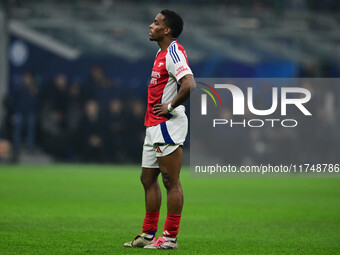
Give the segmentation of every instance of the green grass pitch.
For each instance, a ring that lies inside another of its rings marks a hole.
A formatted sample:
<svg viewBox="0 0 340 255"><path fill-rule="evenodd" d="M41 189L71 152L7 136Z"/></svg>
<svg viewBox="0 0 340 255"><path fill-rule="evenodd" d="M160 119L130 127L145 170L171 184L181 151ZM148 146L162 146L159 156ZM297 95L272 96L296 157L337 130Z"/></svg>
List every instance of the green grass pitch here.
<svg viewBox="0 0 340 255"><path fill-rule="evenodd" d="M181 175L185 198L185 202L178 241L180 249L172 251L134 249L123 247L123 243L130 240L140 233L144 214L144 194L139 179L140 170L138 166L61 165L41 166L12 166L0 165L0 255L15 254L78 254L187 254L308 254L333 255L340 254L340 179L193 179L186 167ZM163 200L158 234L162 233L166 212L166 196L163 188Z"/></svg>

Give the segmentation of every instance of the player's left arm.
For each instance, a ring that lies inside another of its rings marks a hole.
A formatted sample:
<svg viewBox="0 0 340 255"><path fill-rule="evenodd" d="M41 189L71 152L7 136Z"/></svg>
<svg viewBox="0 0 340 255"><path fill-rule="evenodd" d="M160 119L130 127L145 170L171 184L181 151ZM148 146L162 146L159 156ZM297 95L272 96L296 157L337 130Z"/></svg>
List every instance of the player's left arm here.
<svg viewBox="0 0 340 255"><path fill-rule="evenodd" d="M177 95L172 101L171 103L171 107L174 108L184 103L190 96L191 91L192 91L196 88L196 84L192 74L188 74L186 75L180 79L180 83L181 85ZM163 103L159 104L156 104L153 109L154 113L158 115L159 116L168 114L170 112L168 108L169 103Z"/></svg>

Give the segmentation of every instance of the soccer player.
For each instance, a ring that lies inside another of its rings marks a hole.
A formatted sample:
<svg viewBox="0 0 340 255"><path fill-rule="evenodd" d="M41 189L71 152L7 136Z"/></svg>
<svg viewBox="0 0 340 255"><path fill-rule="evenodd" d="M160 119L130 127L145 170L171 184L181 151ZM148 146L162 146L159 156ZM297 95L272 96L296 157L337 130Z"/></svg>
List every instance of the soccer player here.
<svg viewBox="0 0 340 255"><path fill-rule="evenodd" d="M189 97L191 92L196 86L192 72L188 65L187 55L183 47L176 41L183 29L183 20L178 14L170 10L162 10L155 18L150 27L149 37L151 41L156 41L160 48L156 55L151 75L151 80L148 89L148 103L145 117L146 135L143 148L141 181L145 191L146 212L142 229L142 234L137 236L133 241L124 244L125 247L141 247L153 249L178 249L177 238L183 204L183 192L179 178L182 161L182 148L188 129L188 122L183 104ZM159 237L155 242L155 237L158 226L159 213L161 204L161 192L158 181L158 176L161 172L163 183L167 191L167 216L162 237Z"/></svg>

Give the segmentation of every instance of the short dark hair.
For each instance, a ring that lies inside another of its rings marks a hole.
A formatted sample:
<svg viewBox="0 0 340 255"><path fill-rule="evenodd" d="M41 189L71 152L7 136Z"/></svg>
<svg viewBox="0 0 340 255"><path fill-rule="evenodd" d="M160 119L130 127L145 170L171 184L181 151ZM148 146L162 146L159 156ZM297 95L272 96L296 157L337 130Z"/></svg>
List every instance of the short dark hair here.
<svg viewBox="0 0 340 255"><path fill-rule="evenodd" d="M177 39L182 32L184 23L180 15L179 15L175 12L171 10L165 9L160 12L164 17L164 22L168 28L169 27L172 31L172 36Z"/></svg>

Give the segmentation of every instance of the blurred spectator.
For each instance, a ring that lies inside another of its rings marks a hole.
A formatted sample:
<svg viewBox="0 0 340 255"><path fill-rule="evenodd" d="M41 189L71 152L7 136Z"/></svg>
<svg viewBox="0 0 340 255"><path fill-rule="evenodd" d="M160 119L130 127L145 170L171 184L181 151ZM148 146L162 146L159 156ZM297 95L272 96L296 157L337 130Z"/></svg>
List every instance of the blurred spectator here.
<svg viewBox="0 0 340 255"><path fill-rule="evenodd" d="M94 100L88 100L85 105L84 113L78 131L79 136L79 140L81 147L81 159L86 162L95 162L97 163L105 161L106 157L105 145L104 140L105 136L104 123L102 117L100 113L100 108L98 103Z"/></svg>
<svg viewBox="0 0 340 255"><path fill-rule="evenodd" d="M81 88L80 84L75 82L71 84L69 89L68 92L66 115L66 124L67 128L73 132L74 131L78 128L83 108L83 100L81 96Z"/></svg>
<svg viewBox="0 0 340 255"><path fill-rule="evenodd" d="M145 109L145 105L144 101L134 99L129 102L129 111L127 115L128 117L128 123L126 133L128 133L127 145L127 149L129 157L129 159L132 163L136 163L140 161L140 158L144 141L145 133L144 121Z"/></svg>
<svg viewBox="0 0 340 255"><path fill-rule="evenodd" d="M14 114L13 117L13 144L14 154L17 155L19 154L20 147L22 140L22 134L25 133L26 135L26 147L28 151L33 151L35 144L36 123L37 115L36 116L37 109L38 95L39 91L38 87L33 76L30 72L25 72L22 77L22 82L18 89L14 92L13 99L14 104L13 105Z"/></svg>
<svg viewBox="0 0 340 255"><path fill-rule="evenodd" d="M8 162L13 159L12 158L12 149L11 151L12 146L11 139L12 135L11 133L12 127L11 123L12 113L12 104L9 96L6 96L3 102L4 116L0 123L1 123L0 130L0 162Z"/></svg>
<svg viewBox="0 0 340 255"><path fill-rule="evenodd" d="M304 78L311 78L322 77L320 67L317 63L311 62L305 63L307 64L302 65L299 71L299 77Z"/></svg>
<svg viewBox="0 0 340 255"><path fill-rule="evenodd" d="M6 95L2 103L2 106L4 110L4 114L3 118L1 122L0 131L1 131L0 138L12 141L12 136L13 125L12 121L13 117L13 98L8 95Z"/></svg>
<svg viewBox="0 0 340 255"><path fill-rule="evenodd" d="M65 120L65 114L67 106L68 99L68 95L67 86L68 82L67 77L63 74L58 74L55 78L53 83L48 92L47 98L46 99L50 101L52 103L52 107L55 112L56 115L59 115L58 118L62 119L63 123Z"/></svg>
<svg viewBox="0 0 340 255"><path fill-rule="evenodd" d="M86 99L92 99L96 100L101 108L102 109L107 109L111 99L114 97L114 87L112 81L107 77L106 76L103 69L100 66L96 65L91 68L90 78L87 85L86 84L85 95Z"/></svg>
<svg viewBox="0 0 340 255"><path fill-rule="evenodd" d="M83 110L83 103L82 92L80 84L74 81L70 86L68 90L68 99L66 113L65 112L67 134L69 138L68 141L67 158L70 160L75 160L76 158L77 150L79 149L77 135L78 130L82 116Z"/></svg>
<svg viewBox="0 0 340 255"><path fill-rule="evenodd" d="M106 122L107 122L107 131L106 135L109 143L108 148L110 152L110 161L117 162L122 162L127 159L126 150L126 140L131 138L128 136L130 135L127 131L127 122L126 115L123 111L123 103L119 98L115 98L110 101L109 107L109 111Z"/></svg>
<svg viewBox="0 0 340 255"><path fill-rule="evenodd" d="M40 119L41 136L42 144L43 148L48 152L52 154L57 158L64 159L68 142L68 139L66 129L66 112L68 99L67 84L67 77L63 74L58 74L54 79L53 83L48 85L43 94L41 106Z"/></svg>

